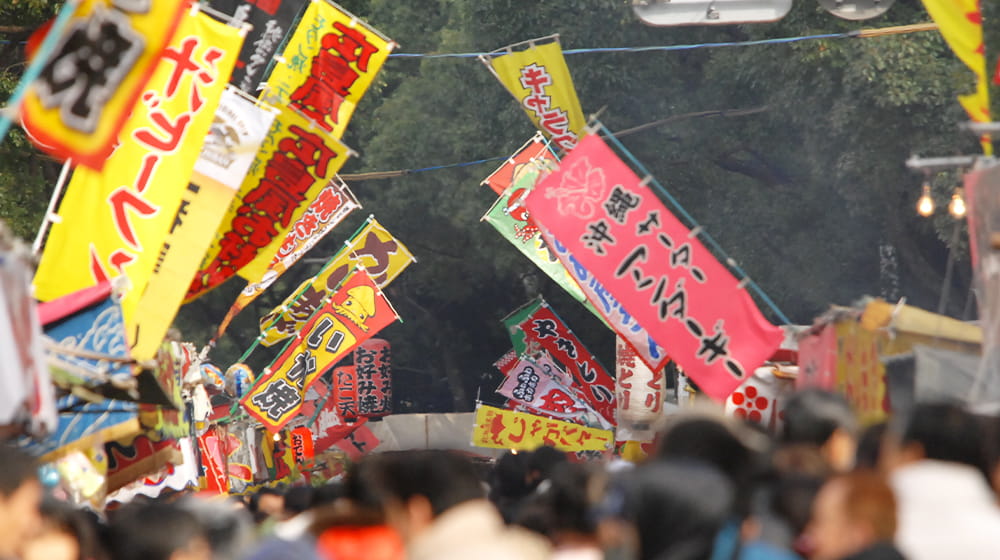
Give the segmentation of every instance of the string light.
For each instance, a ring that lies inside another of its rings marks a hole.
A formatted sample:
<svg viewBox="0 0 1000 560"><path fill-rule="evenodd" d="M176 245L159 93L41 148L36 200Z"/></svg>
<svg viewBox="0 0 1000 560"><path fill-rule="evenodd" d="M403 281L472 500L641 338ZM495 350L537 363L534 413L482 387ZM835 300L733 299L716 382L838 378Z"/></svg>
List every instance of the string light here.
<svg viewBox="0 0 1000 560"><path fill-rule="evenodd" d="M967 212L967 207L964 199L964 195L962 187L956 187L954 191L948 207L950 214L957 219L963 218Z"/></svg>
<svg viewBox="0 0 1000 560"><path fill-rule="evenodd" d="M918 214L924 217L928 217L932 215L935 209L935 204L933 199L931 196L930 184L925 181L922 187L922 194L918 201L916 206Z"/></svg>

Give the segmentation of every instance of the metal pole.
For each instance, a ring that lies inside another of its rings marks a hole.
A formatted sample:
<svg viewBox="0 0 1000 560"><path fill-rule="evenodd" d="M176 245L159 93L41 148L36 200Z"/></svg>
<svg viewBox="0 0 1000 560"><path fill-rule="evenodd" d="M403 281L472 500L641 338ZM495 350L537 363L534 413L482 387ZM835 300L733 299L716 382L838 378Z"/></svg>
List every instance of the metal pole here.
<svg viewBox="0 0 1000 560"><path fill-rule="evenodd" d="M55 212L57 206L68 178L70 167L71 169L71 162L68 158L64 163L59 176L54 190L38 233L32 246L32 254L37 257L41 250L43 241L47 234L50 227L58 218Z"/></svg>

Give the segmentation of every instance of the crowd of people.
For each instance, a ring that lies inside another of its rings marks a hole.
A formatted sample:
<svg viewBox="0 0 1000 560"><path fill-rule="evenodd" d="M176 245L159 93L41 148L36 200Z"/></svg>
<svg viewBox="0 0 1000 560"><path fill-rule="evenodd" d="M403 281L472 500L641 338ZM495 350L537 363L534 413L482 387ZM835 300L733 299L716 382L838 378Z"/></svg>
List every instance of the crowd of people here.
<svg viewBox="0 0 1000 560"><path fill-rule="evenodd" d="M472 461L466 453L445 450L373 453L352 465L341 479L319 487L266 488L246 497L205 497L185 493L134 502L99 513L54 500L39 481L35 461L13 447L0 447L0 559L47 560L396 560L500 559L617 560L915 560L948 559L979 560L1000 558L1000 419L973 414L954 404L919 404L885 424L860 427L846 401L837 394L807 389L788 400L782 423L773 434L757 426L705 412L671 415L648 460L636 465L616 460L579 462L552 448L507 453L492 462Z"/></svg>

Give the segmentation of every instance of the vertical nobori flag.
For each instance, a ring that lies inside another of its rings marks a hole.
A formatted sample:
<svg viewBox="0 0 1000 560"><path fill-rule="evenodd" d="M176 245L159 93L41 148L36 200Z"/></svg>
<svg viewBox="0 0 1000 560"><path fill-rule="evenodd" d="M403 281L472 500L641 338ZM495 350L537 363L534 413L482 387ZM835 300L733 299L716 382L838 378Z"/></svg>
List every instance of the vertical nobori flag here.
<svg viewBox="0 0 1000 560"><path fill-rule="evenodd" d="M73 19L38 78L31 86L21 105L22 125L40 149L95 170L101 170L111 154L122 129L164 54L167 60L177 56L163 52L172 39L190 0L136 0L130 1L84 0L76 9Z"/></svg>
<svg viewBox="0 0 1000 560"><path fill-rule="evenodd" d="M335 289L358 263L364 266L379 288L384 288L415 260L407 248L373 218L369 218L368 223L345 243L344 247L311 279L305 281L277 307L261 320L262 345L270 346L295 334L315 311L325 294Z"/></svg>
<svg viewBox="0 0 1000 560"><path fill-rule="evenodd" d="M614 380L592 354L556 314L552 311L544 300L539 299L529 303L502 320L512 341L515 350L519 355L544 350L565 366L579 386L588 404L610 424L614 424L615 401L614 396Z"/></svg>
<svg viewBox="0 0 1000 560"><path fill-rule="evenodd" d="M248 34L233 71L230 83L248 94L255 96L281 44L290 33L297 17L304 5L303 0L212 0L211 4L212 8L233 17L234 22L248 23L254 27Z"/></svg>
<svg viewBox="0 0 1000 560"><path fill-rule="evenodd" d="M234 317L266 290L293 265L341 222L349 213L362 207L348 187L338 176L333 180L319 193L306 212L296 222L286 236L270 265L246 285L217 329L216 339L223 334Z"/></svg>
<svg viewBox="0 0 1000 560"><path fill-rule="evenodd" d="M233 65L243 31L215 21L206 14L185 12L180 26L128 123L123 129L117 147L100 173L83 167L75 170L60 208L61 220L53 225L35 280L36 295L46 301L124 274L130 281L122 305L132 347L140 336L135 329L139 314L150 312L171 314L177 310L139 309L136 303L160 264L161 251L188 192L189 180ZM151 359L162 337L162 333L140 353L132 352L136 359ZM166 300L157 304L170 306Z"/></svg>
<svg viewBox="0 0 1000 560"><path fill-rule="evenodd" d="M777 349L783 339L782 330L768 323L737 279L701 243L693 233L670 213L643 181L596 135L588 135L563 162L559 171L542 180L525 201L534 219L575 256L637 321L712 398L722 401Z"/></svg>
<svg viewBox="0 0 1000 560"><path fill-rule="evenodd" d="M541 133L536 132L534 136L483 181L482 184L492 189L498 196L503 194L521 175L533 167L545 169L550 166L554 170L558 163L558 158L549 148L547 143Z"/></svg>
<svg viewBox="0 0 1000 560"><path fill-rule="evenodd" d="M264 86L263 99L278 106L288 105L313 119L319 127L338 138L342 137L355 108L396 44L333 2L321 0L312 0L287 44L279 61Z"/></svg>
<svg viewBox="0 0 1000 560"><path fill-rule="evenodd" d="M398 315L365 269L358 267L344 282L336 292L325 300L294 339L290 341L261 378L242 400L241 404L248 413L259 420L272 432L280 431L296 414L304 402L306 390L323 373L362 342L370 338L397 319Z"/></svg>
<svg viewBox="0 0 1000 560"><path fill-rule="evenodd" d="M482 61L517 100L537 127L564 151L572 150L578 142L582 130L586 123L572 80L558 41L557 35L508 46L481 57Z"/></svg>
<svg viewBox="0 0 1000 560"><path fill-rule="evenodd" d="M216 235L216 239L188 290L187 301L191 301L233 276L256 259L270 260L280 247L287 232L339 170L353 152L338 140L325 133L312 121L295 111L285 108L278 116Z"/></svg>
<svg viewBox="0 0 1000 560"><path fill-rule="evenodd" d="M973 122L990 122L990 112L982 18L979 0L923 0L924 6L938 26L940 33L956 55L976 76L975 92L957 97ZM982 142L984 153L992 155L992 146L987 136Z"/></svg>

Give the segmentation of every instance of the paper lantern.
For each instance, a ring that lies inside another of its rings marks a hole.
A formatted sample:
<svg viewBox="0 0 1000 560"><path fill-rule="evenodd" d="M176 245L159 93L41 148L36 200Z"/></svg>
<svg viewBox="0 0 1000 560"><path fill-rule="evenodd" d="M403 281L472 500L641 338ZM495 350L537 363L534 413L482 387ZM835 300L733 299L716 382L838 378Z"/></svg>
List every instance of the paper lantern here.
<svg viewBox="0 0 1000 560"><path fill-rule="evenodd" d="M617 417L619 426L634 431L648 431L663 414L664 388L664 375L662 370L655 372L640 359L634 349L622 338L618 337L616 341L616 389Z"/></svg>

